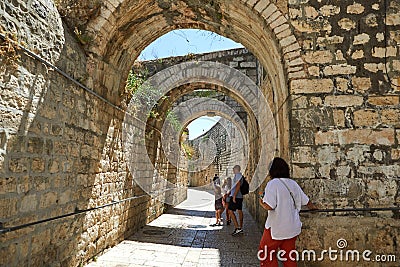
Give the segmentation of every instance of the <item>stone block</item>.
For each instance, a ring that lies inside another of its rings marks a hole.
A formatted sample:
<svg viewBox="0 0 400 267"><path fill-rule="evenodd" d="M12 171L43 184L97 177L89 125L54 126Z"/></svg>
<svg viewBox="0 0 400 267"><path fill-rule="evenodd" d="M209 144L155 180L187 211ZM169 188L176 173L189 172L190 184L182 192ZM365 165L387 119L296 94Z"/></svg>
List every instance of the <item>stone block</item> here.
<svg viewBox="0 0 400 267"><path fill-rule="evenodd" d="M240 65L240 67L245 68L256 68L257 66L256 67L256 62L241 62Z"/></svg>
<svg viewBox="0 0 400 267"><path fill-rule="evenodd" d="M364 58L364 51L362 50L357 50L353 52L351 56L352 59L360 59Z"/></svg>
<svg viewBox="0 0 400 267"><path fill-rule="evenodd" d="M47 247L49 244L49 240L51 240L51 231L52 230L48 229L43 232L38 233L33 236L32 239L32 253L34 254L39 252L40 251L45 251Z"/></svg>
<svg viewBox="0 0 400 267"><path fill-rule="evenodd" d="M282 47L285 47L297 42L296 37L294 35L290 35L280 40L279 42Z"/></svg>
<svg viewBox="0 0 400 267"><path fill-rule="evenodd" d="M357 69L356 66L353 66L345 64L340 64L338 65L332 65L325 67L323 71L325 75L329 76L334 75L345 75L357 73L356 72Z"/></svg>
<svg viewBox="0 0 400 267"><path fill-rule="evenodd" d="M336 78L336 87L337 91L342 92L346 92L348 90L348 86L349 82L347 79L343 78Z"/></svg>
<svg viewBox="0 0 400 267"><path fill-rule="evenodd" d="M27 150L28 152L34 154L40 154L43 152L43 148L44 142L42 138L38 137L31 137L28 139Z"/></svg>
<svg viewBox="0 0 400 267"><path fill-rule="evenodd" d="M391 156L392 160L396 160L396 161L400 160L400 148L394 149L394 147L391 151Z"/></svg>
<svg viewBox="0 0 400 267"><path fill-rule="evenodd" d="M373 13L372 13L370 14L369 14L365 17L363 18L366 25L367 25L372 28L378 26L378 22L377 15Z"/></svg>
<svg viewBox="0 0 400 267"><path fill-rule="evenodd" d="M340 110L336 109L334 110L333 111L333 118L335 126L340 127L345 127L345 114L343 110Z"/></svg>
<svg viewBox="0 0 400 267"><path fill-rule="evenodd" d="M320 70L318 66L312 66L308 67L308 73L312 76L319 76L320 74Z"/></svg>
<svg viewBox="0 0 400 267"><path fill-rule="evenodd" d="M319 14L315 8L311 6L305 6L304 9L304 13L306 18L315 19Z"/></svg>
<svg viewBox="0 0 400 267"><path fill-rule="evenodd" d="M370 96L368 99L368 103L375 106L390 106L399 105L399 96L397 95L390 95L388 96Z"/></svg>
<svg viewBox="0 0 400 267"><path fill-rule="evenodd" d="M343 55L343 52L340 50L336 50L335 55L335 56L336 61L346 61L346 60Z"/></svg>
<svg viewBox="0 0 400 267"><path fill-rule="evenodd" d="M318 161L324 164L333 165L339 160L340 156L338 147L334 146L322 146L317 149L317 153L316 158L318 158Z"/></svg>
<svg viewBox="0 0 400 267"><path fill-rule="evenodd" d="M54 159L52 160L50 160L48 164L48 171L52 174L59 172L60 166L60 164L58 160Z"/></svg>
<svg viewBox="0 0 400 267"><path fill-rule="evenodd" d="M321 98L319 97L311 97L309 102L310 102L311 105L316 106L321 106L323 102Z"/></svg>
<svg viewBox="0 0 400 267"><path fill-rule="evenodd" d="M371 79L366 77L353 77L352 80L353 89L358 92L363 93L368 90L371 89Z"/></svg>
<svg viewBox="0 0 400 267"><path fill-rule="evenodd" d="M276 5L270 5L260 14L266 19L268 19L276 10L277 12L277 8Z"/></svg>
<svg viewBox="0 0 400 267"><path fill-rule="evenodd" d="M34 172L41 173L45 171L45 159L43 158L33 158L31 162L31 172Z"/></svg>
<svg viewBox="0 0 400 267"><path fill-rule="evenodd" d="M27 171L28 163L27 159L25 158L11 158L9 161L9 171L15 173L22 173Z"/></svg>
<svg viewBox="0 0 400 267"><path fill-rule="evenodd" d="M338 21L338 24L340 28L344 30L349 31L353 29L355 29L356 25L356 22L348 18L342 18L342 19Z"/></svg>
<svg viewBox="0 0 400 267"><path fill-rule="evenodd" d="M362 33L354 36L353 45L359 45L364 44L368 42L369 42L370 38L370 36L366 33Z"/></svg>
<svg viewBox="0 0 400 267"><path fill-rule="evenodd" d="M354 126L358 127L369 126L374 126L378 124L379 122L379 115L378 111L374 110L359 110L354 112L354 118L353 120Z"/></svg>
<svg viewBox="0 0 400 267"><path fill-rule="evenodd" d="M292 93L297 94L306 94L327 93L331 93L333 90L333 81L330 79L298 79L300 80L295 80L291 81L291 89Z"/></svg>
<svg viewBox="0 0 400 267"><path fill-rule="evenodd" d="M268 0L260 0L254 7L254 9L260 13L270 4L270 1Z"/></svg>
<svg viewBox="0 0 400 267"><path fill-rule="evenodd" d="M331 32L332 28L331 24L327 23L320 24L316 25L311 22L305 21L294 20L292 23L293 26L297 31L307 33L314 33L318 32L323 31Z"/></svg>
<svg viewBox="0 0 400 267"><path fill-rule="evenodd" d="M347 6L347 13L352 14L360 14L364 12L365 8L362 4L358 3L354 3L351 5Z"/></svg>
<svg viewBox="0 0 400 267"><path fill-rule="evenodd" d="M323 132L320 131L315 134L315 142L317 145L330 144L339 144L343 145L350 144L356 144L379 145L393 145L395 140L394 137L394 129L371 130L373 129L349 129L347 130L339 130Z"/></svg>
<svg viewBox="0 0 400 267"><path fill-rule="evenodd" d="M291 151L293 151L292 158L293 163L311 163L315 160L314 159L312 155L311 147L296 147Z"/></svg>
<svg viewBox="0 0 400 267"><path fill-rule="evenodd" d="M0 207L2 207L0 210L0 218L8 218L16 215L17 213L17 205L16 207L17 199L15 198L3 198L1 199L0 200Z"/></svg>
<svg viewBox="0 0 400 267"><path fill-rule="evenodd" d="M393 60L392 63L393 70L400 72L400 60Z"/></svg>
<svg viewBox="0 0 400 267"><path fill-rule="evenodd" d="M318 51L306 52L304 56L304 58L305 62L313 64L324 64L331 63L333 59L333 56L331 51L327 50L321 50L323 51Z"/></svg>
<svg viewBox="0 0 400 267"><path fill-rule="evenodd" d="M359 96L349 95L330 95L326 97L324 102L326 106L339 107L360 106L362 105L364 101L363 97Z"/></svg>
<svg viewBox="0 0 400 267"><path fill-rule="evenodd" d="M317 40L317 44L321 46L326 46L334 44L341 44L343 42L344 38L342 36L338 36L336 35L334 36L322 37L318 37Z"/></svg>
<svg viewBox="0 0 400 267"><path fill-rule="evenodd" d="M399 109L386 109L381 111L381 122L386 125L396 127L400 127L400 113Z"/></svg>
<svg viewBox="0 0 400 267"><path fill-rule="evenodd" d="M36 211L37 207L38 200L36 194L30 194L22 197L19 210L21 212L31 212Z"/></svg>
<svg viewBox="0 0 400 267"><path fill-rule="evenodd" d="M39 207L40 209L45 208L47 208L57 204L58 203L57 194L56 192L50 192L43 194L40 198Z"/></svg>
<svg viewBox="0 0 400 267"><path fill-rule="evenodd" d="M313 168L311 167L307 167L299 166L295 164L293 164L292 177L296 179L311 178L315 178L315 173Z"/></svg>
<svg viewBox="0 0 400 267"><path fill-rule="evenodd" d="M322 15L328 17L336 15L340 13L340 8L339 6L331 5L325 5L320 8L320 13L321 11Z"/></svg>
<svg viewBox="0 0 400 267"><path fill-rule="evenodd" d="M298 109L307 108L308 104L307 98L305 96L301 96L299 97L292 97L292 105L294 109Z"/></svg>

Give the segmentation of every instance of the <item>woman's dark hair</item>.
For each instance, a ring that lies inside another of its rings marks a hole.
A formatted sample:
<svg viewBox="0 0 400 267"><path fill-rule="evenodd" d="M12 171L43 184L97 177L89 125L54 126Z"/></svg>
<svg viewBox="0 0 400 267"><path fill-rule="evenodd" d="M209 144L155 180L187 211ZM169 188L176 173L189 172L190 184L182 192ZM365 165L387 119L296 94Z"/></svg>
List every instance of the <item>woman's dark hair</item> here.
<svg viewBox="0 0 400 267"><path fill-rule="evenodd" d="M285 160L281 158L277 157L275 157L272 162L270 168L269 173L272 178L290 178L290 172L289 167Z"/></svg>

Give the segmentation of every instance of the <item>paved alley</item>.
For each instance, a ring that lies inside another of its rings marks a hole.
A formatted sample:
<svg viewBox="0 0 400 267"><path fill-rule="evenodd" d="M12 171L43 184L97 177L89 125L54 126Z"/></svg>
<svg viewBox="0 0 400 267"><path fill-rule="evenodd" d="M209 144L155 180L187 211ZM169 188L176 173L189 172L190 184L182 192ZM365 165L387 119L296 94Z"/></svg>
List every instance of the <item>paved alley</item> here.
<svg viewBox="0 0 400 267"><path fill-rule="evenodd" d="M244 209L244 233L237 236L231 236L231 232L235 229L233 225L227 226L211 227L210 224L215 222L214 213L214 195L203 191L189 190L187 200L144 227L137 233L106 252L94 262L90 263L86 267L98 267L108 266L112 267L139 266L205 266L209 267L216 266L259 266L257 255L258 243L261 237L261 230L248 212Z"/></svg>

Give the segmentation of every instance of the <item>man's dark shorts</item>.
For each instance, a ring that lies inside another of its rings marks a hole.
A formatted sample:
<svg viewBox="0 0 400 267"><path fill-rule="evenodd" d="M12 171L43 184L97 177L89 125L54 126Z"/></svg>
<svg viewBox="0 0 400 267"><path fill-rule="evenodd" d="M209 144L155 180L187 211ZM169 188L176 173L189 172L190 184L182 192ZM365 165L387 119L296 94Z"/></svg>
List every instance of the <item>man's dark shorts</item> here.
<svg viewBox="0 0 400 267"><path fill-rule="evenodd" d="M236 198L236 203L233 202L233 198L231 197L228 207L228 209L234 211L238 210L242 210L242 206L243 200L242 198Z"/></svg>

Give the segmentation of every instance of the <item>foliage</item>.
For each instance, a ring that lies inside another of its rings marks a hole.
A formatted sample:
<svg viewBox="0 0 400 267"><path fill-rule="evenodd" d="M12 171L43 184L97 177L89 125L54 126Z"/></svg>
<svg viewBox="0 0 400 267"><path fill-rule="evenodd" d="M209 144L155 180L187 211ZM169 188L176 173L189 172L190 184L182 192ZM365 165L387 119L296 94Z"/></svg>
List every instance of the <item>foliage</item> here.
<svg viewBox="0 0 400 267"><path fill-rule="evenodd" d="M166 120L170 123L174 130L179 131L180 131L182 126L176 114L170 110L168 110Z"/></svg>
<svg viewBox="0 0 400 267"><path fill-rule="evenodd" d="M135 71L131 70L129 73L125 90L128 94L132 96L131 103L133 103L133 107L137 108L141 106L149 107L149 106L154 104L158 100L164 100L168 98L162 94L159 89L145 83L148 75L148 70L142 68ZM166 119L176 131L180 131L181 125L177 116L172 111L168 110L166 114ZM149 118L153 118L158 120L162 119L157 111L157 109L153 107L147 114Z"/></svg>
<svg viewBox="0 0 400 267"><path fill-rule="evenodd" d="M132 94L134 93L142 86L146 79L148 74L148 70L146 69L142 70L137 71L137 73L132 70L131 69L128 75L127 82L125 89L126 92Z"/></svg>
<svg viewBox="0 0 400 267"><path fill-rule="evenodd" d="M75 28L74 32L77 39L81 44L85 45L91 43L93 39L93 37L87 33L83 33L77 28Z"/></svg>
<svg viewBox="0 0 400 267"><path fill-rule="evenodd" d="M192 159L195 153L195 150L190 144L186 143L182 143L181 146L185 154L188 159Z"/></svg>
<svg viewBox="0 0 400 267"><path fill-rule="evenodd" d="M193 92L193 96L198 97L203 97L210 98L218 96L220 94L216 91L212 90L198 90Z"/></svg>
<svg viewBox="0 0 400 267"><path fill-rule="evenodd" d="M128 77L126 88L126 92L132 96L131 102L134 108L143 107L150 107L152 108L148 115L148 116L153 118L157 118L159 114L151 107L160 99L165 99L159 89L145 83L145 79L139 75L136 74L131 71Z"/></svg>

